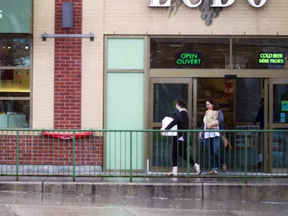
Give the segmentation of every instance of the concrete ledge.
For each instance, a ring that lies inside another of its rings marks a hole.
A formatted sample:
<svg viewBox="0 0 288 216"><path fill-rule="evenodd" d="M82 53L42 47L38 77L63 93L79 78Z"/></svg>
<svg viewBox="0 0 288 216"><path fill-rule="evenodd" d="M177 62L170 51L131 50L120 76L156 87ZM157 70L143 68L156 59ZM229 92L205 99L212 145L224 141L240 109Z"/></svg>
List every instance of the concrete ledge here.
<svg viewBox="0 0 288 216"><path fill-rule="evenodd" d="M242 201L254 201L261 202L259 201L280 202L288 202L288 184L262 183L229 183L203 183L203 200L212 200L225 201L229 200Z"/></svg>
<svg viewBox="0 0 288 216"><path fill-rule="evenodd" d="M202 199L202 183L190 184L173 184L153 183L149 184L139 183L56 183L50 182L44 184L44 193L81 194L89 195L110 196L120 196L143 197L155 197L178 198L185 198Z"/></svg>
<svg viewBox="0 0 288 216"><path fill-rule="evenodd" d="M216 201L245 201L268 202L288 202L288 183L281 183L277 182L269 183L241 183L221 182L211 183L207 182L199 183L128 183L90 182L40 182L10 182L0 182L0 191L19 192L36 193L74 195L94 195L106 197L117 197L121 196L126 197L134 197L149 198L153 197L158 198L167 198L174 199L178 198L191 199L198 199Z"/></svg>
<svg viewBox="0 0 288 216"><path fill-rule="evenodd" d="M1 181L0 184L0 191L8 191L19 192L36 193L42 193L42 182L7 182Z"/></svg>

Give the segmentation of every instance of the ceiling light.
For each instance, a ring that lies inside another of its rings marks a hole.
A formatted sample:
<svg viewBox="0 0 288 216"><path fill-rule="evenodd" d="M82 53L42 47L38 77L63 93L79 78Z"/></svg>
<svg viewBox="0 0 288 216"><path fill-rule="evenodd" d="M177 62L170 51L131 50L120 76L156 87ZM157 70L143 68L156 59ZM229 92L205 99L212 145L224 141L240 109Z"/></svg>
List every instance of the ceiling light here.
<svg viewBox="0 0 288 216"><path fill-rule="evenodd" d="M218 56L212 56L208 58L212 59L222 59L224 57Z"/></svg>
<svg viewBox="0 0 288 216"><path fill-rule="evenodd" d="M8 49L11 49L11 47L8 47Z"/></svg>
<svg viewBox="0 0 288 216"><path fill-rule="evenodd" d="M182 47L182 44L176 45L178 44L172 44L168 46L173 47Z"/></svg>
<svg viewBox="0 0 288 216"><path fill-rule="evenodd" d="M25 49L29 49L28 45L27 47L26 45Z"/></svg>

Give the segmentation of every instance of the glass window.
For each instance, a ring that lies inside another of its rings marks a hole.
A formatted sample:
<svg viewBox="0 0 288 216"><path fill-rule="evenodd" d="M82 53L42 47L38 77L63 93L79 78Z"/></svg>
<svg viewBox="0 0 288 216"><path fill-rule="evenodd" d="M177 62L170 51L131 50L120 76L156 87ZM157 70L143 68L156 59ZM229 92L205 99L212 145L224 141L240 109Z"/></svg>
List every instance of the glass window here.
<svg viewBox="0 0 288 216"><path fill-rule="evenodd" d="M288 39L262 39L242 38L237 39L233 39L233 68L236 69L287 69L288 67L287 63L288 53Z"/></svg>
<svg viewBox="0 0 288 216"><path fill-rule="evenodd" d="M229 68L229 39L217 39L205 38L201 39L183 38L179 39L175 38L152 38L151 43L150 64L151 68L209 68L222 69Z"/></svg>
<svg viewBox="0 0 288 216"><path fill-rule="evenodd" d="M107 68L108 70L119 69L144 69L144 61L145 43L144 39L108 39Z"/></svg>
<svg viewBox="0 0 288 216"><path fill-rule="evenodd" d="M254 122L257 117L259 111L258 123L262 124L261 127L263 126L264 128L263 122L264 124L264 111L262 114L261 93L262 88L261 83L261 79L237 79L236 82L236 104L235 111L236 113L235 118L236 122Z"/></svg>
<svg viewBox="0 0 288 216"><path fill-rule="evenodd" d="M182 98L187 104L188 100L188 84L154 84L154 91L153 112L153 122L162 122L162 119L166 116L173 117L174 115L177 111L176 107L174 106L174 102L176 98Z"/></svg>
<svg viewBox="0 0 288 216"><path fill-rule="evenodd" d="M4 38L0 38L0 99L0 128L23 128L30 127L30 75L31 58L30 60L31 41L30 39L22 38L6 38L2 37Z"/></svg>
<svg viewBox="0 0 288 216"><path fill-rule="evenodd" d="M14 39L8 38L10 39L0 38L0 66L30 66L30 57L31 43L30 39L22 39L18 38Z"/></svg>
<svg viewBox="0 0 288 216"><path fill-rule="evenodd" d="M277 84L273 86L273 122L276 123L288 123L288 84Z"/></svg>

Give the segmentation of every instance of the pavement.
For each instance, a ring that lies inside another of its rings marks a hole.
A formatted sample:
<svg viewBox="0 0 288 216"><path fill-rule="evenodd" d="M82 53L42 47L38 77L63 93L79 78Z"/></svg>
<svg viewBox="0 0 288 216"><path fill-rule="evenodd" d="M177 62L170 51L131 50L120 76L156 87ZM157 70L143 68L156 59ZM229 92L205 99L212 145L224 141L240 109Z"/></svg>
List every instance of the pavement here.
<svg viewBox="0 0 288 216"><path fill-rule="evenodd" d="M108 197L93 195L86 195L82 194L78 195L58 194L19 193L10 192L0 192L0 215L5 216L62 216L90 216L94 215L109 216L162 216L197 216L212 216L216 215L221 216L247 216L288 216L288 203L272 202L216 201L208 201L196 199L178 199L156 198L123 197L119 196L115 197Z"/></svg>

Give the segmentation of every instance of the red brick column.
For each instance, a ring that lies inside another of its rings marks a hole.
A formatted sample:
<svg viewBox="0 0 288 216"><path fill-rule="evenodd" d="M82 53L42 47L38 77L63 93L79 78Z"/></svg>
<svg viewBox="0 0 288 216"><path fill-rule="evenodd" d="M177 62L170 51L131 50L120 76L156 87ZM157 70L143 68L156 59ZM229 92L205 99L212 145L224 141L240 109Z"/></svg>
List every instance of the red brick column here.
<svg viewBox="0 0 288 216"><path fill-rule="evenodd" d="M54 86L54 129L81 129L81 71L82 49L82 45L81 38L55 38L55 63ZM82 0L55 0L55 34L82 34ZM74 24L73 28L62 28L62 2L73 2L74 14Z"/></svg>

